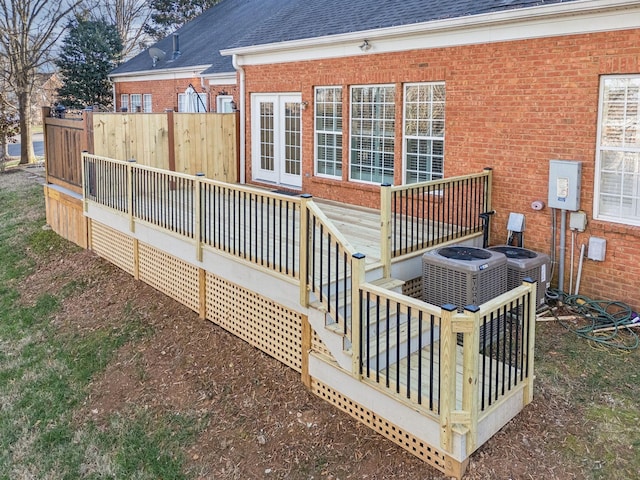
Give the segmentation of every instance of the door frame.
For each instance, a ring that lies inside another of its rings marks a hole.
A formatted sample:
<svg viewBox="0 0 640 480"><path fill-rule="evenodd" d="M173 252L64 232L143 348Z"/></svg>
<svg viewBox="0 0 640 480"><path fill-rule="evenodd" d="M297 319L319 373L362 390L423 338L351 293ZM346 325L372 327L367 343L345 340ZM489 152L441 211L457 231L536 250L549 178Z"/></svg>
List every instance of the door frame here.
<svg viewBox="0 0 640 480"><path fill-rule="evenodd" d="M251 93L251 145L252 177L253 181L270 183L276 185L301 190L302 184L302 111L300 109L300 130L299 135L300 175L286 173L286 132L285 103L294 103L301 104L301 93ZM273 105L273 170L262 168L261 129L260 107L261 103L270 101Z"/></svg>

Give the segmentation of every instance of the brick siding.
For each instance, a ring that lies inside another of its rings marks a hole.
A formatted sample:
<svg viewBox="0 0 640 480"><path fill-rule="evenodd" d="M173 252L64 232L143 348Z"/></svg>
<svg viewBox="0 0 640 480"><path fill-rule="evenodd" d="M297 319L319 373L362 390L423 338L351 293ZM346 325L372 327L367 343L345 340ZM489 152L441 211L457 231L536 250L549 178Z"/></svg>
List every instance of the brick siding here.
<svg viewBox="0 0 640 480"><path fill-rule="evenodd" d="M116 99L116 108L119 112L121 108L121 94L152 94L152 109L153 113L161 113L168 109L178 111L178 94L184 93L189 84L192 84L198 93L208 92L208 109L212 112L216 112L216 100L217 96L224 92L228 95L232 95L237 103L238 99L238 87L234 85L208 85L203 89L200 78L195 77L190 79L160 80L139 81L119 82L115 83Z"/></svg>
<svg viewBox="0 0 640 480"><path fill-rule="evenodd" d="M251 93L299 92L310 107L303 111L303 191L315 196L374 207L379 205L378 187L348 181L349 142L349 86L363 84L396 84L396 106L395 183L400 185L402 177L402 85L407 82L446 81L445 173L447 177L481 171L486 166L494 169L493 205L497 212L492 221L492 245L506 241L506 224L510 212L524 213L526 217L525 247L549 253L551 234L551 210L534 211L530 206L533 200L547 200L548 168L551 158L583 161L581 209L586 212L589 220L586 232L577 237L577 250L591 235L607 238L606 262L585 261L580 292L596 298L620 299L640 309L640 227L631 227L593 220L593 191L600 74L640 73L640 30L623 31L384 54L357 55L353 57L271 65L246 66L246 101L248 106ZM343 181L314 177L314 155L313 116L314 86L343 86ZM251 179L251 118L249 105L246 118L247 179ZM565 285L567 289L569 268L567 264Z"/></svg>

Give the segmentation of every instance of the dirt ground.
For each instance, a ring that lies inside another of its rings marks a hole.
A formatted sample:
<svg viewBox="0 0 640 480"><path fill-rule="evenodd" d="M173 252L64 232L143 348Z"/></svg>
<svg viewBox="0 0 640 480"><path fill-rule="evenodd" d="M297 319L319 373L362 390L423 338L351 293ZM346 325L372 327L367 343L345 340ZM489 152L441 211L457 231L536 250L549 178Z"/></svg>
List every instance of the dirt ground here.
<svg viewBox="0 0 640 480"><path fill-rule="evenodd" d="M206 416L209 423L185 453L190 475L199 479L254 479L262 478L309 479L443 479L442 474L307 391L296 373L186 308L87 251L78 249L42 264L21 285L23 299L35 298L46 291L59 292L61 287L74 280L79 288L63 300L62 307L53 320L60 329L81 332L124 321L123 311L133 312L149 329L149 334L124 346L102 374L94 379L82 410L77 413L78 422L90 417L97 422L106 422L111 413L125 412L133 406L143 406L158 414L169 412ZM489 479L582 479L580 472L567 470L557 449L567 434L581 426L567 399L554 394L552 384L537 382L534 402L472 456L465 478L472 480ZM27 170L2 176L0 182L41 182L41 174Z"/></svg>

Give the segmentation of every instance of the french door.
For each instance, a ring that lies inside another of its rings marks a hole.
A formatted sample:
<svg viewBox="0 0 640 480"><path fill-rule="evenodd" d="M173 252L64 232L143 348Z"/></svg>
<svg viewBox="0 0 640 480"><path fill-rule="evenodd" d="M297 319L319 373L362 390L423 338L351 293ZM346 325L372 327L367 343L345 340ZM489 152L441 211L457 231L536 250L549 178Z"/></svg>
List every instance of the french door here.
<svg viewBox="0 0 640 480"><path fill-rule="evenodd" d="M252 94L251 98L252 112L251 126L252 144L252 175L254 180L267 182L281 186L299 189L302 185L301 168L302 164L301 152L301 94Z"/></svg>

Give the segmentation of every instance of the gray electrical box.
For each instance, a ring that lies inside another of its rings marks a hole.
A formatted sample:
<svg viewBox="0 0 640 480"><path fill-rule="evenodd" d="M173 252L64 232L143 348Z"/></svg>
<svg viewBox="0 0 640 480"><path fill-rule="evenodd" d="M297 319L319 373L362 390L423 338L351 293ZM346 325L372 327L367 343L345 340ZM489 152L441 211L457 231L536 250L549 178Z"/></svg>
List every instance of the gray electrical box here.
<svg viewBox="0 0 640 480"><path fill-rule="evenodd" d="M582 162L578 161L564 160L551 160L549 168L549 178L548 207L570 211L576 211L580 209L581 176Z"/></svg>

